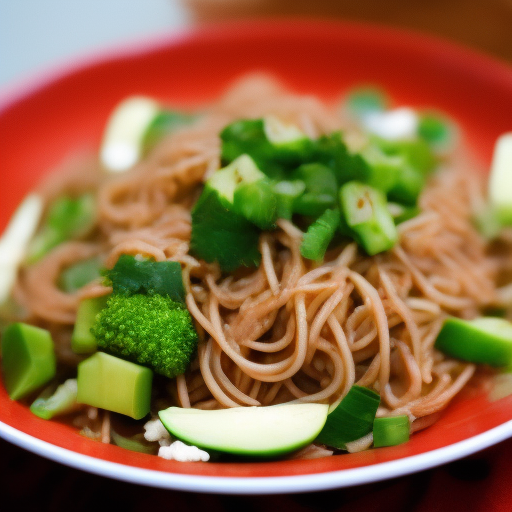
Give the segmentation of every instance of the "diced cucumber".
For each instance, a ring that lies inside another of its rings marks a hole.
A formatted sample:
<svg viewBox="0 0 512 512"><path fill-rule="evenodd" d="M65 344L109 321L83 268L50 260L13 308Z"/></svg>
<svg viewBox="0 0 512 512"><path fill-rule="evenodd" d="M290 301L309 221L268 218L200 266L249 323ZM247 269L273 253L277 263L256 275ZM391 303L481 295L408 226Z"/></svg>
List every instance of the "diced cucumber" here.
<svg viewBox="0 0 512 512"><path fill-rule="evenodd" d="M340 223L340 211L337 209L333 210L325 210L323 214L312 224L304 234L300 249L301 255L305 258L317 261L322 260L329 245L333 238Z"/></svg>
<svg viewBox="0 0 512 512"><path fill-rule="evenodd" d="M280 455L300 448L312 442L325 424L329 406L325 404L284 404L265 407L239 407L228 409L214 410L186 409L171 407L159 412L160 419L170 433L186 442L204 449L240 455L267 457Z"/></svg>
<svg viewBox="0 0 512 512"><path fill-rule="evenodd" d="M6 389L11 399L16 400L23 398L47 383L54 378L56 371L56 360L53 341L50 334L47 330L23 323L13 323L7 327L3 335L1 348L2 354L2 371Z"/></svg>
<svg viewBox="0 0 512 512"><path fill-rule="evenodd" d="M353 385L347 394L333 411L329 413L325 425L315 441L334 448L345 449L346 443L360 439L372 431L375 415L380 403L380 396L372 390L361 386Z"/></svg>
<svg viewBox="0 0 512 512"><path fill-rule="evenodd" d="M457 318L448 318L444 323L434 346L439 350L450 356L467 361L480 364L488 364L492 366L510 366L512 362L512 323L502 318L488 317L480 317L473 320L464 320Z"/></svg>
<svg viewBox="0 0 512 512"><path fill-rule="evenodd" d="M150 369L101 352L98 352L89 358L81 362L78 366L78 380L77 402L126 415L134 419L140 419L149 414L153 373Z"/></svg>
<svg viewBox="0 0 512 512"><path fill-rule="evenodd" d="M97 343L95 338L91 331L97 315L106 306L108 295L100 297L85 299L80 302L77 312L77 316L71 339L71 347L73 351L78 354L88 354L97 351Z"/></svg>
<svg viewBox="0 0 512 512"><path fill-rule="evenodd" d="M293 208L294 212L303 215L316 217L322 214L328 208L336 207L337 201L338 184L334 172L328 167L322 164L316 163L304 164L294 171L290 178L293 180L302 181L305 185L305 192L294 201Z"/></svg>
<svg viewBox="0 0 512 512"><path fill-rule="evenodd" d="M304 182L300 180L291 181L283 180L274 184L274 190L277 196L277 218L287 219L290 220L293 213L293 206L295 201L305 190L306 186Z"/></svg>
<svg viewBox="0 0 512 512"><path fill-rule="evenodd" d="M373 426L373 443L376 448L381 447L398 445L406 442L409 440L410 432L410 423L407 415L398 415L400 416L395 416L375 418Z"/></svg>
<svg viewBox="0 0 512 512"><path fill-rule="evenodd" d="M512 225L512 132L501 135L497 140L494 149L489 182L489 197L491 206L496 213L498 219L501 224L507 226Z"/></svg>
<svg viewBox="0 0 512 512"><path fill-rule="evenodd" d="M352 181L342 186L340 190L340 201L342 214L349 229L353 231L356 240L370 256L391 249L398 240L398 234L392 217L389 211L385 197L380 191L362 183Z"/></svg>
<svg viewBox="0 0 512 512"><path fill-rule="evenodd" d="M78 407L77 400L77 379L68 379L61 385L60 385L52 395L48 397L39 397L33 402L30 408L32 413L41 418L49 420L56 416L63 415L73 412Z"/></svg>

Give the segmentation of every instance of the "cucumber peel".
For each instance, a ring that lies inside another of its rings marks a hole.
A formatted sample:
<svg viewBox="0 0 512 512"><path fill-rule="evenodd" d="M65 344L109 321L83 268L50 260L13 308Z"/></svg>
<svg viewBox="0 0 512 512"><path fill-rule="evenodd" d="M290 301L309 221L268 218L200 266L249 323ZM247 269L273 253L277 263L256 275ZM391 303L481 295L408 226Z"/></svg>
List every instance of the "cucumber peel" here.
<svg viewBox="0 0 512 512"><path fill-rule="evenodd" d="M450 318L445 321L435 343L435 348L452 357L479 364L488 364L492 366L510 366L512 362L512 323L502 318L492 317L481 317L469 321L456 318Z"/></svg>

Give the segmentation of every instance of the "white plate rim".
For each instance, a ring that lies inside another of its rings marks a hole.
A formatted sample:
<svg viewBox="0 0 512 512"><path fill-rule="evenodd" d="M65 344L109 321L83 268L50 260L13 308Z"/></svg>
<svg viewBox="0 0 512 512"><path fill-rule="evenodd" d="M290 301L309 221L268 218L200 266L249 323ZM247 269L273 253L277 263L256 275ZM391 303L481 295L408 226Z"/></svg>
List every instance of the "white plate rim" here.
<svg viewBox="0 0 512 512"><path fill-rule="evenodd" d="M207 476L172 473L142 468L109 461L78 453L35 438L0 421L0 437L9 442L31 452L62 464L91 473L135 484L180 491L237 495L264 494L299 493L321 491L360 485L391 479L436 467L473 454L512 437L512 419L485 432L445 447L396 460L350 469L301 475L262 477L241 477Z"/></svg>

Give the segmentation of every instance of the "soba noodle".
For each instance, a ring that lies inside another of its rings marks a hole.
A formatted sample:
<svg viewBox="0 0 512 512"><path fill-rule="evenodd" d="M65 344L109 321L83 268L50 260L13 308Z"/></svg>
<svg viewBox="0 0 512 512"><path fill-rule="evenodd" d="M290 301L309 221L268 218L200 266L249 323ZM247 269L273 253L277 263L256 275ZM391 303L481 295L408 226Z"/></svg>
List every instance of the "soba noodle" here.
<svg viewBox="0 0 512 512"><path fill-rule="evenodd" d="M428 184L419 200L420 214L399 226L399 242L393 250L369 258L352 242L329 251L321 265L300 257L302 231L289 221L279 219L276 231L266 232L260 237L261 266L223 275L216 264L208 264L190 255L191 210L205 180L220 167L220 130L233 120L270 115L297 126L312 138L341 129L347 130L347 140L356 147L361 136L335 109L314 98L294 95L269 78L253 76L235 85L218 103L206 109L200 120L169 135L135 168L122 176L106 177L95 158L73 162L39 187L48 200L64 192L94 190L98 197L97 224L83 240L64 243L35 265L22 269L13 294L26 311L28 321L51 329L61 362L74 365L78 358L70 351L69 340L79 300L111 292L97 280L71 295L60 290L56 282L62 269L81 259L99 255L107 267L112 267L120 254L143 255L159 261L172 260L182 263L187 305L198 326L201 338L197 358L186 373L175 380L173 393L181 407L211 408L262 405L290 402L338 403L354 383L376 390L383 398L377 415L408 414L414 431L430 424L472 377L476 366L446 358L432 348L445 316L451 314L470 319L486 306L499 303L496 288L502 262L489 254L487 244L471 224L471 215L484 190L483 177L473 171L467 158L452 154ZM310 450L304 457L318 456ZM104 423L101 435L107 436ZM332 452L322 449L321 456Z"/></svg>

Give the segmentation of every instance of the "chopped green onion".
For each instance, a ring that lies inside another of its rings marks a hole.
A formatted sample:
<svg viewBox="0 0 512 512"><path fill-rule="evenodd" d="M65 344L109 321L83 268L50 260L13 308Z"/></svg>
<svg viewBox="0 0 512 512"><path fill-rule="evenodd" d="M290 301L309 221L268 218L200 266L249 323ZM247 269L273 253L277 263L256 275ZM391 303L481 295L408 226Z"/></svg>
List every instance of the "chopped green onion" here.
<svg viewBox="0 0 512 512"><path fill-rule="evenodd" d="M324 165L315 163L301 165L292 175L292 179L302 181L305 185L305 192L295 200L293 208L295 213L303 215L316 217L322 214L326 209L336 206L338 187L336 178L332 170L328 167Z"/></svg>
<svg viewBox="0 0 512 512"><path fill-rule="evenodd" d="M136 434L130 437L126 437L119 434L112 429L111 429L110 433L112 440L115 445L128 450L141 453L151 454L155 455L158 451L158 444L154 443L150 443L146 441L142 433Z"/></svg>
<svg viewBox="0 0 512 512"><path fill-rule="evenodd" d="M322 430L315 441L334 448L345 449L346 443L359 439L370 433L372 430L376 412L380 403L380 396L370 389L355 385L353 385L347 394L333 411L329 413L327 420Z"/></svg>
<svg viewBox="0 0 512 512"><path fill-rule="evenodd" d="M81 237L88 233L92 228L96 220L96 202L93 194L85 194L75 198L64 196L55 200L50 206L43 224L29 245L27 259L29 263L34 263L44 256L59 244L71 239Z"/></svg>
<svg viewBox="0 0 512 512"><path fill-rule="evenodd" d="M33 402L30 408L32 413L41 418L49 420L56 416L63 415L73 412L78 406L76 399L77 395L77 379L68 379L61 385L60 385L52 395L48 397L39 397Z"/></svg>
<svg viewBox="0 0 512 512"><path fill-rule="evenodd" d="M362 87L350 91L347 96L345 102L345 106L348 112L355 117L359 118L363 118L370 113L384 111L388 106L389 101L384 92L379 89L371 87Z"/></svg>
<svg viewBox="0 0 512 512"><path fill-rule="evenodd" d="M6 389L11 399L17 400L26 396L49 382L56 375L56 360L53 341L48 330L22 323L13 323L7 327L2 337L1 352L1 358L2 372Z"/></svg>
<svg viewBox="0 0 512 512"><path fill-rule="evenodd" d="M58 282L59 288L67 293L74 293L97 278L101 277L102 262L99 257L95 257L80 261L68 267L61 272Z"/></svg>
<svg viewBox="0 0 512 512"><path fill-rule="evenodd" d="M340 201L342 214L348 227L352 230L355 239L369 255L374 255L392 248L398 240L398 234L392 217L389 211L385 197L381 192L365 184L354 181L342 186L340 190Z"/></svg>
<svg viewBox="0 0 512 512"><path fill-rule="evenodd" d="M267 230L273 228L277 217L277 195L274 190L273 185L268 178L264 178L255 182L249 183L242 183L236 187L233 202L233 208L235 212L239 213L262 230Z"/></svg>
<svg viewBox="0 0 512 512"><path fill-rule="evenodd" d="M295 201L305 190L306 186L304 182L300 180L290 181L283 180L274 184L274 191L277 196L277 218L280 218L290 220L293 213L293 206Z"/></svg>
<svg viewBox="0 0 512 512"><path fill-rule="evenodd" d="M453 144L455 137L455 128L451 122L442 115L435 113L426 112L420 115L417 130L419 138L420 137L424 140L436 151L445 151Z"/></svg>
<svg viewBox="0 0 512 512"><path fill-rule="evenodd" d="M375 418L373 426L373 443L376 448L380 447L393 446L407 442L409 440L410 432L410 425L408 415L398 415L400 416L395 416Z"/></svg>
<svg viewBox="0 0 512 512"><path fill-rule="evenodd" d="M304 235L301 245L300 250L303 257L308 259L317 261L322 260L329 244L331 242L340 223L340 213L338 209L332 210L327 209L313 224L311 224Z"/></svg>
<svg viewBox="0 0 512 512"><path fill-rule="evenodd" d="M473 214L472 219L472 223L479 233L488 241L492 240L498 237L502 230L502 226L498 218L497 212L489 205L485 205L478 211Z"/></svg>
<svg viewBox="0 0 512 512"><path fill-rule="evenodd" d="M444 323L435 343L435 348L450 356L467 361L480 364L488 364L492 366L510 366L512 362L512 323L502 318L488 317L481 317L473 320L464 320L457 318L448 318Z"/></svg>
<svg viewBox="0 0 512 512"><path fill-rule="evenodd" d="M91 330L95 322L96 317L99 312L106 307L107 302L109 295L105 296L92 298L82 300L78 306L77 315L71 339L71 347L73 351L78 354L89 354L97 351L97 342Z"/></svg>

